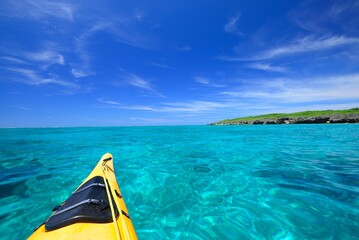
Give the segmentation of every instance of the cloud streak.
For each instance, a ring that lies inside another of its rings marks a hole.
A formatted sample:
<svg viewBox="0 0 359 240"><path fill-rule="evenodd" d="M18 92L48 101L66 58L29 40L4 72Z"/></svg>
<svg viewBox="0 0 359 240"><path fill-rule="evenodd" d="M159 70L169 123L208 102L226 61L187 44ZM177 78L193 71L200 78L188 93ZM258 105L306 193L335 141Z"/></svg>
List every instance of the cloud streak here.
<svg viewBox="0 0 359 240"><path fill-rule="evenodd" d="M126 78L128 84L132 85L133 86L143 89L151 91L155 91L151 83L138 76L133 74L129 74Z"/></svg>
<svg viewBox="0 0 359 240"><path fill-rule="evenodd" d="M351 74L347 75L311 78L312 79L269 79L246 85L246 89L238 88L238 91L224 91L220 94L233 98L242 99L253 99L281 103L300 103L322 101L335 101L351 99L359 100L359 74Z"/></svg>
<svg viewBox="0 0 359 240"><path fill-rule="evenodd" d="M19 54L22 55L22 56L32 62L39 62L43 63L47 65L51 65L55 64L64 65L65 63L64 56L55 51L51 50L42 50L44 51L34 52L23 52Z"/></svg>
<svg viewBox="0 0 359 240"><path fill-rule="evenodd" d="M18 58L19 57L7 56L3 56L1 57L0 58L0 59L6 62L6 63L19 64L27 64L29 63L23 60Z"/></svg>
<svg viewBox="0 0 359 240"><path fill-rule="evenodd" d="M30 111L32 109L23 106L15 105L9 105L10 107L22 110L26 111Z"/></svg>
<svg viewBox="0 0 359 240"><path fill-rule="evenodd" d="M218 88L222 88L227 86L223 84L219 84L205 77L200 76L196 76L194 79L194 81L204 86Z"/></svg>
<svg viewBox="0 0 359 240"><path fill-rule="evenodd" d="M176 69L172 67L165 64L162 64L154 62L149 62L148 64L151 66L157 67L165 69L169 69L173 70Z"/></svg>
<svg viewBox="0 0 359 240"><path fill-rule="evenodd" d="M243 35L243 33L242 32L238 30L237 25L239 18L240 20L240 16L238 13L237 15L230 17L224 27L224 31L228 33L231 33L239 35Z"/></svg>
<svg viewBox="0 0 359 240"><path fill-rule="evenodd" d="M221 91L214 95L216 101L203 101L199 100L172 102L163 102L153 105L130 105L110 100L97 99L102 104L100 108L109 108L170 114L175 113L184 113L197 114L212 113L231 110L236 112L247 111L256 111L257 114L261 111L268 111L287 110L296 106L315 106L319 109L325 106L330 107L331 105L339 106L337 102L346 101L352 101L344 106L353 106L354 102L359 102L359 74L354 74L299 79L280 78L257 80L248 80L244 86L232 87L225 91Z"/></svg>
<svg viewBox="0 0 359 240"><path fill-rule="evenodd" d="M251 63L253 64L248 64L247 67L258 70L269 72L277 72L282 73L287 72L287 68L279 66L274 66L269 64L263 63Z"/></svg>
<svg viewBox="0 0 359 240"><path fill-rule="evenodd" d="M139 21L132 21L128 22L125 18L111 17L110 11L108 10L107 15L99 14L98 20L94 21L94 19L87 19L83 17L78 20L81 22L85 22L89 21L91 23L90 27L83 29L74 39L76 53L81 63L72 64L72 75L77 78L94 75L96 71L92 71L93 63L96 59L89 47L89 44L96 34L103 33L111 34L113 39L118 42L132 47L145 50L158 48L158 44L151 34L145 34L137 29L141 28L138 25ZM154 66L171 69L167 66L153 63Z"/></svg>
<svg viewBox="0 0 359 240"><path fill-rule="evenodd" d="M97 108L110 108L121 109L132 110L151 111L157 111L153 108L148 106L134 105L126 105L116 101L110 100L106 100L102 98L97 99L97 101L103 105L97 106Z"/></svg>
<svg viewBox="0 0 359 240"><path fill-rule="evenodd" d="M62 2L58 2L43 0L24 0L20 2L18 1L5 0L3 4L4 8L4 11L1 11L1 15L5 15L9 17L22 18L28 18L37 20L45 17L49 17L49 16L71 21L73 20L75 11L76 11L76 7L72 3Z"/></svg>
<svg viewBox="0 0 359 240"><path fill-rule="evenodd" d="M318 51L339 47L344 45L357 44L359 43L359 38L354 38L342 36L337 36L317 38L312 36L308 36L297 40L293 43L288 45L271 49L268 50L254 58L257 59L268 59L280 57L284 57L290 55L309 52Z"/></svg>
<svg viewBox="0 0 359 240"><path fill-rule="evenodd" d="M73 68L71 69L71 73L74 77L79 78L86 77L93 74L92 72L82 70Z"/></svg>
<svg viewBox="0 0 359 240"><path fill-rule="evenodd" d="M173 120L161 118L144 118L134 117L130 117L130 120L142 123L153 124L174 124L179 122L179 120Z"/></svg>
<svg viewBox="0 0 359 240"><path fill-rule="evenodd" d="M216 109L226 107L227 105L223 103L214 102L206 101L198 101L176 102L169 102L161 103L155 106L128 105L117 102L118 101L106 100L101 98L97 100L104 105L98 106L101 108L114 108L119 109L136 110L156 112L169 113L176 113L180 112L189 113L199 113L203 112L212 111Z"/></svg>
<svg viewBox="0 0 359 240"><path fill-rule="evenodd" d="M331 36L317 37L311 35L298 39L289 44L273 48L266 50L259 54L247 57L240 57L222 56L218 56L214 58L225 61L256 61L272 59L281 58L291 56L297 54L301 54L311 52L327 50L347 45L355 45L359 44L359 38L350 37L342 36Z"/></svg>
<svg viewBox="0 0 359 240"><path fill-rule="evenodd" d="M151 82L139 76L132 73L129 73L121 69L122 75L121 77L124 82L129 85L140 89L145 90L154 94L159 97L164 98L166 98L163 94L156 90L156 89Z"/></svg>
<svg viewBox="0 0 359 240"><path fill-rule="evenodd" d="M48 46L38 51L25 51L16 49L12 49L2 48L1 51L5 55L0 58L8 63L24 65L33 65L36 67L38 67L40 63L42 68L46 68L54 64L65 65L65 60L64 56L57 51L55 47Z"/></svg>
<svg viewBox="0 0 359 240"><path fill-rule="evenodd" d="M10 77L5 78L7 79L16 82L22 83L24 84L37 86L41 85L45 85L52 84L59 85L64 87L73 88L78 88L80 87L76 84L72 82L59 79L52 77L43 77L37 72L33 70L25 68L13 67L6 67L0 66L0 69L4 70L7 72L11 74Z"/></svg>
<svg viewBox="0 0 359 240"><path fill-rule="evenodd" d="M354 32L358 33L357 28L359 18L357 13L359 9L358 1L354 0L336 1L327 1L323 2L315 1L309 0L311 1L306 0L301 2L298 6L290 11L287 15L288 17L294 24L307 31L315 33L324 33L333 32L333 29L339 29L345 32ZM320 9L320 12L317 10Z"/></svg>

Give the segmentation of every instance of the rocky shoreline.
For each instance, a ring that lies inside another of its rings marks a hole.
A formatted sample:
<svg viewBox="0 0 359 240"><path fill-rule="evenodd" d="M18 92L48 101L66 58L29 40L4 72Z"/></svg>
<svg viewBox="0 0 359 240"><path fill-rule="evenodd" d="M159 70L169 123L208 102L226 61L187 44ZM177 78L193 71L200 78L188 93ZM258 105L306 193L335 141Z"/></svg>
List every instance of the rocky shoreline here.
<svg viewBox="0 0 359 240"><path fill-rule="evenodd" d="M221 121L213 123L208 124L211 125L235 125L258 124L312 124L335 123L359 123L359 114L346 114L344 115L325 115L313 117L285 117L273 119L267 119L247 120Z"/></svg>

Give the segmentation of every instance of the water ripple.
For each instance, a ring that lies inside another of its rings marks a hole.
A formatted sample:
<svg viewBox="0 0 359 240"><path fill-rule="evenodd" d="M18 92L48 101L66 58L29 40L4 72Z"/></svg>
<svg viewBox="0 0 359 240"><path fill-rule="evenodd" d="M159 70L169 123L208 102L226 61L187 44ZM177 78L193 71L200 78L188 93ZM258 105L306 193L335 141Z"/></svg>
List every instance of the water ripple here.
<svg viewBox="0 0 359 240"><path fill-rule="evenodd" d="M65 200L91 170L103 153L110 152L114 155L118 181L140 239L356 239L359 225L359 125L352 124L340 125L322 125L236 126L131 127L103 128L17 129L0 129L1 138L0 145L0 227L4 239L24 239L51 214L51 209ZM19 223L23 224L24 228L18 229Z"/></svg>

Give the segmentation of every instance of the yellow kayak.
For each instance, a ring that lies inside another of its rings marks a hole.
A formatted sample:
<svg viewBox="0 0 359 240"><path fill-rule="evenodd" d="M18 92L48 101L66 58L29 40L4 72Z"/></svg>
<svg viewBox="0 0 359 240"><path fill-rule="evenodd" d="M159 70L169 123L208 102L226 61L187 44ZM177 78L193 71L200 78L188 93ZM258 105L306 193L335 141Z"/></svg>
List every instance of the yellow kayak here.
<svg viewBox="0 0 359 240"><path fill-rule="evenodd" d="M30 240L39 239L97 239L112 239L133 240L138 239L123 198L116 180L113 163L112 154L106 153L102 157L96 166L90 174L68 199L60 206L56 207L53 214L40 226L39 226L29 238Z"/></svg>

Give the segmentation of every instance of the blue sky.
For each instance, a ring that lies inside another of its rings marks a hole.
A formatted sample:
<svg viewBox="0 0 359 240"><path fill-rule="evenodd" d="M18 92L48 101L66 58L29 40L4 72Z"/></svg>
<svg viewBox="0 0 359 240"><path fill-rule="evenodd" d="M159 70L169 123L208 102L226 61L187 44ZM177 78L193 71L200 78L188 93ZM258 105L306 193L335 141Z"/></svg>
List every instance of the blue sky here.
<svg viewBox="0 0 359 240"><path fill-rule="evenodd" d="M21 1L3 0L0 9L0 127L92 126L204 124L223 119L275 112L290 112L314 109L345 109L359 106L359 2L354 0L342 1L294 1L282 0L274 1L258 0L236 1L65 1L25 0Z"/></svg>

